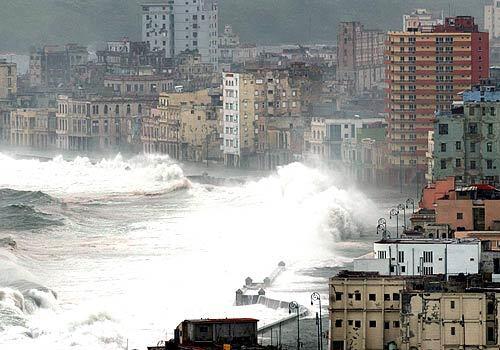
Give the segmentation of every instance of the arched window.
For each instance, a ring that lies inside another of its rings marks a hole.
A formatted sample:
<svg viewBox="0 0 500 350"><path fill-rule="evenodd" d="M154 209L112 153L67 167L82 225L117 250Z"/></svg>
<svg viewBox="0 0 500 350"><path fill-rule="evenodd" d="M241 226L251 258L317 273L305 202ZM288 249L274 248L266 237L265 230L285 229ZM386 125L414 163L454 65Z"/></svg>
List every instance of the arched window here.
<svg viewBox="0 0 500 350"><path fill-rule="evenodd" d="M115 113L118 114L119 114L119 105L116 105L115 108Z"/></svg>
<svg viewBox="0 0 500 350"><path fill-rule="evenodd" d="M108 106L106 105L104 105L104 114L108 114Z"/></svg>
<svg viewBox="0 0 500 350"><path fill-rule="evenodd" d="M138 104L138 114L141 114L142 112L142 105L140 104Z"/></svg>
<svg viewBox="0 0 500 350"><path fill-rule="evenodd" d="M131 109L130 104L127 104L126 109L126 113L129 114L131 113Z"/></svg>

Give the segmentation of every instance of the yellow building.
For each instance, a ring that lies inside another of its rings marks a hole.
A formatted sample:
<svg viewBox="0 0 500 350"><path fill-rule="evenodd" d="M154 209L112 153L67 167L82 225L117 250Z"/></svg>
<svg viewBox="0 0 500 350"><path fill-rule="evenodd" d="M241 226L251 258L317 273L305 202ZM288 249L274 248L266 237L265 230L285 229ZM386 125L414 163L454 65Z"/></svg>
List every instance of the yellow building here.
<svg viewBox="0 0 500 350"><path fill-rule="evenodd" d="M500 285L486 282L481 275L451 277L447 280L442 276L419 276L408 278L397 276L381 276L375 273L345 271L330 279L330 305L329 309L330 323L330 350L382 350L387 349L420 350L499 349L499 317Z"/></svg>
<svg viewBox="0 0 500 350"><path fill-rule="evenodd" d="M192 92L172 93L164 93L160 94L158 110L159 114L159 123L158 146L153 151L166 154L174 158L193 161L200 161L208 159L218 160L220 156L220 145L219 141L220 127L220 94L218 90L206 89Z"/></svg>
<svg viewBox="0 0 500 350"><path fill-rule="evenodd" d="M17 109L10 112L10 144L14 146L29 147L40 149L45 149L55 147L56 135L56 108L32 108L30 109Z"/></svg>

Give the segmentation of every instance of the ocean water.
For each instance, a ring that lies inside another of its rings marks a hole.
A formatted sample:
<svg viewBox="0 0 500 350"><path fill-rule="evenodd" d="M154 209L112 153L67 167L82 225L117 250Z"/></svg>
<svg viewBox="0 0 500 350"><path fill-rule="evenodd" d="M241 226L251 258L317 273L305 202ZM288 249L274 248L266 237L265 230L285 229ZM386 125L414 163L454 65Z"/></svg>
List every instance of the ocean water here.
<svg viewBox="0 0 500 350"><path fill-rule="evenodd" d="M164 156L137 156L125 159L119 155L95 163L84 157L69 159L58 156L49 161L30 159L18 160L0 152L0 349L26 349L36 347L55 349L140 349L173 337L173 330L184 318L253 317L259 319L259 327L288 315L288 310L274 310L262 305L233 307L235 291L242 286L247 275L261 281L283 260L287 269L266 292L269 297L287 301L295 300L306 306L310 305L310 293L321 291L325 315L328 301L328 277L338 268L370 250L376 221L390 204L384 191L370 190L366 195L341 174L296 163L285 166L270 174L254 175L243 183L215 186L191 182L185 174L207 170L177 163ZM223 170L218 170L217 176L230 176Z"/></svg>

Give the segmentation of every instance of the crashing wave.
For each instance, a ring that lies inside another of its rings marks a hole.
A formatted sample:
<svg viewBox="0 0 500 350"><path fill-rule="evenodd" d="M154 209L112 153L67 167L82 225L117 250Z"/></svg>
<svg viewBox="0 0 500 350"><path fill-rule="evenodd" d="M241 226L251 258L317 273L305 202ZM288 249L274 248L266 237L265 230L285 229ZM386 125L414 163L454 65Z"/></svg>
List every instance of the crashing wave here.
<svg viewBox="0 0 500 350"><path fill-rule="evenodd" d="M0 153L0 187L10 188L18 190L44 191L46 193L67 199L76 197L103 196L126 194L137 194L164 193L182 188L188 188L191 184L184 176L182 168L167 156L151 155L141 155L125 160L120 154L111 159L103 159L95 163L86 157L78 157L69 161L65 160L62 156L58 156L47 162L32 159L28 160L16 160ZM35 172L38 176L32 176Z"/></svg>

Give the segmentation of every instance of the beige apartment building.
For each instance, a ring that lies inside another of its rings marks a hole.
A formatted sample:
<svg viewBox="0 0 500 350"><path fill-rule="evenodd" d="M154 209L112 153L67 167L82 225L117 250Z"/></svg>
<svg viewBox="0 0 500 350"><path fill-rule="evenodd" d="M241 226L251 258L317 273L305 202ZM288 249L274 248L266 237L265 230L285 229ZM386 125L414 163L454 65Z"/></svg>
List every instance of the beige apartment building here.
<svg viewBox="0 0 500 350"><path fill-rule="evenodd" d="M16 109L10 112L10 144L14 146L26 147L30 147L38 149L46 149L55 147L56 141L56 108L30 108L28 109Z"/></svg>
<svg viewBox="0 0 500 350"><path fill-rule="evenodd" d="M223 73L223 119L224 125L223 146L225 165L235 167L250 167L262 169L271 169L294 161L302 154L304 135L308 121L305 117L309 115L312 95L315 87L319 87L320 83L313 87L314 73L308 67L299 64L283 69L255 69L249 70L245 73Z"/></svg>
<svg viewBox="0 0 500 350"><path fill-rule="evenodd" d="M329 313L330 317L329 348L333 350L382 350L386 349L421 350L498 349L499 317L498 305L500 298L500 288L494 284L489 285L481 275L451 278L447 281L439 275L429 276L404 277L398 276L381 276L376 273L344 271L330 280L330 302Z"/></svg>
<svg viewBox="0 0 500 350"><path fill-rule="evenodd" d="M62 95L57 98L56 129L57 137L56 148L67 150L88 151L123 150L129 151L137 147L140 142L142 116L148 114L151 107L156 102L156 98L140 97L142 98L93 96L73 97Z"/></svg>
<svg viewBox="0 0 500 350"><path fill-rule="evenodd" d="M7 59L0 59L0 105L8 102L14 98L17 92L17 67L16 63L8 62Z"/></svg>
<svg viewBox="0 0 500 350"><path fill-rule="evenodd" d="M145 118L145 129L143 129L143 138L148 141L144 144L144 151L149 153L156 152L168 155L173 158L194 161L200 161L208 159L220 159L220 145L219 141L220 127L220 94L219 90L205 89L193 92L175 93L160 93L159 105L148 118ZM157 134L153 135L156 127Z"/></svg>

